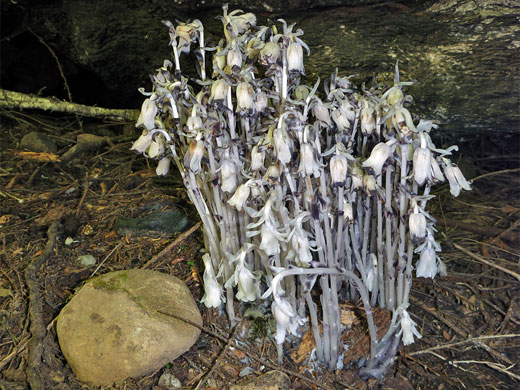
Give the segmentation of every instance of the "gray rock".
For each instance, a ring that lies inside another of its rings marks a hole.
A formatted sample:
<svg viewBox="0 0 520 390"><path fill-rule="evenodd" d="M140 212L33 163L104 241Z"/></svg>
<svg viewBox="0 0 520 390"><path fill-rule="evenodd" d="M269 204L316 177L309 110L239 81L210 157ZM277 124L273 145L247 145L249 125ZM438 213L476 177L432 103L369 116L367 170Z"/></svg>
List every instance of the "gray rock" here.
<svg viewBox="0 0 520 390"><path fill-rule="evenodd" d="M289 390L291 385L290 379L288 375L282 372L277 370L273 370L266 373L252 380L248 378L247 380L243 381L239 384L230 386L230 390Z"/></svg>
<svg viewBox="0 0 520 390"><path fill-rule="evenodd" d="M176 210L160 211L155 211L143 217L131 218L133 217L119 217L116 222L114 228L117 233L121 235L143 235L149 233L171 234L185 230L188 223L188 218L180 209L174 209Z"/></svg>
<svg viewBox="0 0 520 390"><path fill-rule="evenodd" d="M56 145L49 136L43 133L37 132L31 132L23 137L20 143L20 149L27 149L33 152L42 153L49 153L56 154L58 150Z"/></svg>
<svg viewBox="0 0 520 390"><path fill-rule="evenodd" d="M186 285L176 277L151 270L128 270L111 272L88 281L61 311L57 323L57 332L60 346L67 361L79 380L97 386L105 386L129 377L135 378L151 373L184 353L194 344L200 333L199 329L167 314L170 313L202 325L202 318L195 302Z"/></svg>
<svg viewBox="0 0 520 390"><path fill-rule="evenodd" d="M180 380L170 373L163 373L160 377L158 381L158 386L164 387L168 389L175 389L183 387L180 381Z"/></svg>

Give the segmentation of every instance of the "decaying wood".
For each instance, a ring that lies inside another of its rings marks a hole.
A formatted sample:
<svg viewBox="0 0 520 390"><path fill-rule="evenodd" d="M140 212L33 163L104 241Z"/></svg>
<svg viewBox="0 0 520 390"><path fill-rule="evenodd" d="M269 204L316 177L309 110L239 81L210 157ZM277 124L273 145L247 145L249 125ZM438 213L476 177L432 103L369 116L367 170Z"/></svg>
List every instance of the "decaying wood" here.
<svg viewBox="0 0 520 390"><path fill-rule="evenodd" d="M126 121L135 121L139 115L139 110L123 109L110 109L99 107L95 107L72 103L53 98L40 97L35 95L30 95L18 92L0 89L0 108L21 110L30 109L36 109L48 111L75 114L83 116L109 120Z"/></svg>
<svg viewBox="0 0 520 390"><path fill-rule="evenodd" d="M48 257L52 255L60 224L55 220L49 227L47 232L48 240L44 250L42 254L31 261L25 271L26 284L29 290L29 304L30 332L32 336L28 344L29 354L26 373L28 382L32 390L37 390L44 389L43 379L40 374L40 369L42 362L43 344L43 340L46 334L46 328L43 319L43 304L41 287L37 276L40 268Z"/></svg>

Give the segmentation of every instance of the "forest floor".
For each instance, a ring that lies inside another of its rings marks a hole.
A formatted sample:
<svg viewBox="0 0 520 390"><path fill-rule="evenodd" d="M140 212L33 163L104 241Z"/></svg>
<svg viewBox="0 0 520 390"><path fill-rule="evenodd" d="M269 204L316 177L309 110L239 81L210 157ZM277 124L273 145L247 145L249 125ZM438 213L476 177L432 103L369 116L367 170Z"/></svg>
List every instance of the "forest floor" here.
<svg viewBox="0 0 520 390"><path fill-rule="evenodd" d="M31 375L38 375L44 389L95 389L78 381L61 353L56 334L55 319L77 288L94 275L111 271L144 267L177 276L185 282L198 303L203 295L201 252L203 241L200 229L193 229L174 246L170 245L175 237L157 235L119 236L113 225L119 216L134 217L148 204L154 202L185 210L193 227L199 220L188 200L179 177L174 173L160 180L144 158L128 150L136 134L124 137L122 124L85 123L82 131L76 130L76 118L2 112L0 172L0 389L26 389ZM360 380L355 362L369 351L369 341L362 310L352 302L341 303L342 319L346 328L342 341L351 347L344 352L345 369L328 371L308 358L314 345L309 333L298 346L286 343L284 365L278 366L270 318L242 319L235 332L231 332L225 315L199 304L205 328L224 337L220 339L205 331L188 352L150 375L124 381L106 389L167 389L158 385L158 378L166 372L175 375L186 389L225 389L241 380L240 371L250 366L250 378L273 369L284 371L291 379L291 389L514 389L520 386L520 203L519 136L496 138L482 136L461 144L466 160L460 165L468 178L473 178L473 190L453 199L446 184L436 191L431 212L438 221L438 238L443 248L442 256L449 275L432 279L416 278L412 287L410 312L423 337L411 345L400 348L394 364L381 383ZM23 152L19 146L21 138L31 131L44 132L53 139L61 154L74 145L77 135L83 132L109 137L108 142L98 150L85 153L65 164L52 160L53 156ZM83 266L76 260L82 254L91 254L98 260L96 265ZM389 313L376 311L375 316L379 329L389 323ZM52 237L50 226L61 226L56 237ZM67 236L75 241L70 245L64 244Z"/></svg>

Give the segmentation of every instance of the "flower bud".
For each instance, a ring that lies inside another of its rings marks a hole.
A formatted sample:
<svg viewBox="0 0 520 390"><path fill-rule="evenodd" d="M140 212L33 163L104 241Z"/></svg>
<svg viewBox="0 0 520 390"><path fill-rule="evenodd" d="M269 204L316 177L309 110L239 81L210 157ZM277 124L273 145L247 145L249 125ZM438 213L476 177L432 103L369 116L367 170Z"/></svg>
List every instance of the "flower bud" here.
<svg viewBox="0 0 520 390"><path fill-rule="evenodd" d="M376 176L380 176L383 166L389 157L391 152L391 148L385 143L381 142L376 145L373 149L370 156L366 161L362 163L362 166L372 170Z"/></svg>
<svg viewBox="0 0 520 390"><path fill-rule="evenodd" d="M235 164L229 159L225 159L222 163L220 168L221 180L221 190L224 192L230 193L235 191L237 183L237 170Z"/></svg>
<svg viewBox="0 0 520 390"><path fill-rule="evenodd" d="M352 190L357 190L362 188L363 186L363 172L361 168L357 165L353 167L352 172Z"/></svg>
<svg viewBox="0 0 520 390"><path fill-rule="evenodd" d="M306 175L314 175L314 177L320 177L320 167L314 156L314 150L312 146L308 143L302 143L300 151L300 163L299 167L298 172L303 173Z"/></svg>
<svg viewBox="0 0 520 390"><path fill-rule="evenodd" d="M287 64L289 72L296 72L305 75L303 61L303 49L300 43L296 42L289 43L287 50Z"/></svg>
<svg viewBox="0 0 520 390"><path fill-rule="evenodd" d="M239 185L234 194L227 202L231 207L235 207L238 211L241 211L245 204L250 194L250 188L246 181L246 183Z"/></svg>
<svg viewBox="0 0 520 390"><path fill-rule="evenodd" d="M228 51L227 56L227 64L231 69L235 66L239 67L239 69L242 65L242 54L238 46L235 42L232 48Z"/></svg>
<svg viewBox="0 0 520 390"><path fill-rule="evenodd" d="M421 252L420 259L417 265L416 270L416 277L434 278L438 271L437 263L436 258L436 254L434 248L428 247Z"/></svg>
<svg viewBox="0 0 520 390"><path fill-rule="evenodd" d="M414 178L419 185L423 185L426 180L430 178L431 172L431 154L430 149L422 147L415 149L413 156L413 160Z"/></svg>
<svg viewBox="0 0 520 390"><path fill-rule="evenodd" d="M330 127L332 125L331 120L330 113L327 107L322 101L318 99L316 103L314 105L312 111L315 117L319 120L325 123Z"/></svg>
<svg viewBox="0 0 520 390"><path fill-rule="evenodd" d="M353 208L351 203L349 203L345 198L343 201L343 216L345 221L349 223L353 223L354 219L353 214Z"/></svg>
<svg viewBox="0 0 520 390"><path fill-rule="evenodd" d="M148 150L147 154L149 158L154 158L159 157L164 153L165 149L164 137L160 134L156 134L155 138L152 142L148 149Z"/></svg>
<svg viewBox="0 0 520 390"><path fill-rule="evenodd" d="M170 158L168 157L164 157L160 159L158 165L156 169L156 174L159 176L166 176L169 171L170 165Z"/></svg>
<svg viewBox="0 0 520 390"><path fill-rule="evenodd" d="M203 141L199 140L193 140L190 144L188 150L185 155L184 160L184 165L186 169L190 169L194 173L198 173L201 168L201 161L204 154L204 146Z"/></svg>
<svg viewBox="0 0 520 390"><path fill-rule="evenodd" d="M402 101L404 95L401 89L397 87L392 87L389 92L387 96L387 103L391 106L398 104Z"/></svg>
<svg viewBox="0 0 520 390"><path fill-rule="evenodd" d="M337 109L333 109L331 116L335 123L339 131L343 131L349 129L350 129L351 124L348 119L347 115L344 114L341 110Z"/></svg>
<svg viewBox="0 0 520 390"><path fill-rule="evenodd" d="M348 167L347 159L344 155L336 154L331 158L330 163L330 170L331 180L333 185L337 185L344 186L347 176L347 165Z"/></svg>
<svg viewBox="0 0 520 390"><path fill-rule="evenodd" d="M279 60L281 53L280 47L277 43L271 42L267 42L264 46L259 53L259 61L262 65L267 66L271 65L275 63Z"/></svg>
<svg viewBox="0 0 520 390"><path fill-rule="evenodd" d="M140 137L135 141L130 149L130 150L134 150L139 153L144 153L146 150L151 144L153 140L153 138L152 133L148 132L149 131L144 130Z"/></svg>
<svg viewBox="0 0 520 390"><path fill-rule="evenodd" d="M375 194L377 188L376 184L376 180L374 176L370 175L364 175L363 178L363 186L368 196L371 196Z"/></svg>
<svg viewBox="0 0 520 390"><path fill-rule="evenodd" d="M217 79L212 85L211 89L210 102L217 101L224 101L226 98L229 86L228 85L224 79Z"/></svg>
<svg viewBox="0 0 520 390"><path fill-rule="evenodd" d="M254 92L252 87L249 83L245 82L240 82L236 88L237 104L237 111L244 110L248 112L253 109L254 103Z"/></svg>
<svg viewBox="0 0 520 390"><path fill-rule="evenodd" d="M285 164L289 163L291 159L290 142L287 132L284 128L277 127L273 132L273 140L276 152L277 159L281 164Z"/></svg>
<svg viewBox="0 0 520 390"><path fill-rule="evenodd" d="M187 119L187 123L186 124L188 128L190 131L197 130L201 129L203 127L203 123L201 118L197 115L193 116L191 116Z"/></svg>
<svg viewBox="0 0 520 390"><path fill-rule="evenodd" d="M143 124L147 130L151 130L155 128L154 120L158 110L154 100L147 98L143 102L140 114L135 126L137 127Z"/></svg>
<svg viewBox="0 0 520 390"><path fill-rule="evenodd" d="M281 171L280 170L280 166L279 162L276 163L269 166L265 175L266 178L270 181L276 181L279 179Z"/></svg>
<svg viewBox="0 0 520 390"><path fill-rule="evenodd" d="M426 235L426 219L424 215L417 211L410 215L409 220L409 225L410 235L413 242L422 242Z"/></svg>
<svg viewBox="0 0 520 390"><path fill-rule="evenodd" d="M252 150L251 153L251 165L250 169L254 171L258 170L264 167L264 163L265 153L264 151L259 151L257 145L255 145Z"/></svg>
<svg viewBox="0 0 520 390"><path fill-rule="evenodd" d="M263 113L266 109L268 106L268 98L266 93L262 91L257 91L256 95L255 108L256 112L259 113Z"/></svg>
<svg viewBox="0 0 520 390"><path fill-rule="evenodd" d="M273 301L271 308L276 324L276 332L275 339L277 344L281 344L284 342L287 332L294 335L298 335L298 327L305 322L305 318L297 316L296 312L285 298L278 298Z"/></svg>
<svg viewBox="0 0 520 390"><path fill-rule="evenodd" d="M374 114L374 109L367 106L365 106L361 111L361 122L360 124L362 133L366 136L371 135L374 131L376 127L376 122Z"/></svg>

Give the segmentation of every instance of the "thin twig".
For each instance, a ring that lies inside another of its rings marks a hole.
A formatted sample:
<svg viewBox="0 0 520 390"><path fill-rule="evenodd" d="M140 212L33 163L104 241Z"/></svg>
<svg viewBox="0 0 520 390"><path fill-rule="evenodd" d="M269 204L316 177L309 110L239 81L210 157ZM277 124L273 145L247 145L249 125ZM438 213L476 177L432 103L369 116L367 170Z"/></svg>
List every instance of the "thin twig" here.
<svg viewBox="0 0 520 390"><path fill-rule="evenodd" d="M199 229L203 222L199 221L187 231L181 234L170 244L146 263L139 268L150 268L151 265L157 261L171 252L173 248L197 230Z"/></svg>
<svg viewBox="0 0 520 390"><path fill-rule="evenodd" d="M520 280L520 274L489 261L457 244L452 242L450 242L455 248L468 255L480 262L489 266L497 269L512 276L518 280L519 282Z"/></svg>
<svg viewBox="0 0 520 390"><path fill-rule="evenodd" d="M514 169L508 169L492 172L487 173L476 177L470 180L474 181L479 180L486 177L504 174L519 172L520 170L520 168L516 168Z"/></svg>
<svg viewBox="0 0 520 390"><path fill-rule="evenodd" d="M450 348L469 343L491 339L510 338L520 337L520 334L507 334L503 335L488 335L476 337L469 338L458 342L440 345L413 352L407 354L410 356L414 356L426 353L429 353L433 351L443 349Z"/></svg>
<svg viewBox="0 0 520 390"><path fill-rule="evenodd" d="M103 260L96 268L92 273L89 278L92 278L97 272L100 268L106 261L107 259L111 257L111 255L123 245L123 241L122 241L118 243Z"/></svg>
<svg viewBox="0 0 520 390"><path fill-rule="evenodd" d="M239 328L242 322L242 319L235 327L232 334L218 356L215 360L213 365L209 371L201 378L195 388L195 390L198 390L203 383L207 380L210 379L213 373L218 367L226 352L231 345L235 338Z"/></svg>
<svg viewBox="0 0 520 390"><path fill-rule="evenodd" d="M289 375L311 384L321 389L330 390L330 388L316 381L306 377L298 373L280 366L272 363L269 361L254 356L251 352L246 349L239 346L235 341L236 340L232 340L234 345L234 348L246 354L247 356L265 366L271 369L281 371ZM227 344L230 340L230 339L220 335L217 333L188 319L178 316L174 314L168 313L162 311L158 311L158 313L166 315L182 321L197 328L206 333L226 343Z"/></svg>

